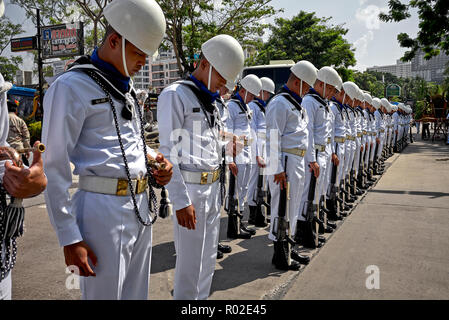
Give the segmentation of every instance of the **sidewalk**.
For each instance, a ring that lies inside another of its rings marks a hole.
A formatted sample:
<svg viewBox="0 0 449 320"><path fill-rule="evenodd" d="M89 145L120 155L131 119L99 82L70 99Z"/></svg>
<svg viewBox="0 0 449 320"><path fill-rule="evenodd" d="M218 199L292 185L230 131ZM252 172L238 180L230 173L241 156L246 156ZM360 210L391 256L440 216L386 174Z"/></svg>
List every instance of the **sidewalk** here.
<svg viewBox="0 0 449 320"><path fill-rule="evenodd" d="M226 240L227 215L222 211L220 238L234 250L217 261L210 299L238 300L279 299L408 299L449 298L449 236L447 232L449 228L449 148L442 144L425 141L412 144L401 154L396 154L387 161L386 172L373 189L362 198L349 217L338 223L339 227L334 233L324 235L329 238L326 244L320 249L309 252L313 257L309 266L302 266L300 271L281 272L271 265L273 247L267 236L267 229L259 229L254 237L249 240ZM13 299L80 299L80 290L66 288L67 277L62 250L58 244L55 233L50 224L42 196L26 201L27 210L25 235L18 241L18 258L13 273ZM172 300L175 259L172 219L158 219L153 231L153 249L149 298L153 300ZM368 265L378 265L380 272L380 290L366 290L365 281L368 276L365 272Z"/></svg>

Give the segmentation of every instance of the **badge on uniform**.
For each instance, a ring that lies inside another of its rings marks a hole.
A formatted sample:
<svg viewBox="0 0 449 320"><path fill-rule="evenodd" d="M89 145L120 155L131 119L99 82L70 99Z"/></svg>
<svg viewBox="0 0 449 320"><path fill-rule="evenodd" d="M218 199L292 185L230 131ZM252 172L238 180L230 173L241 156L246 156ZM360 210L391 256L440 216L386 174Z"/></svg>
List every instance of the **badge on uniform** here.
<svg viewBox="0 0 449 320"><path fill-rule="evenodd" d="M202 110L200 108L193 108L193 113L198 113Z"/></svg>
<svg viewBox="0 0 449 320"><path fill-rule="evenodd" d="M110 100L107 97L103 98L95 99L91 100L91 104L94 105L105 103L106 103Z"/></svg>

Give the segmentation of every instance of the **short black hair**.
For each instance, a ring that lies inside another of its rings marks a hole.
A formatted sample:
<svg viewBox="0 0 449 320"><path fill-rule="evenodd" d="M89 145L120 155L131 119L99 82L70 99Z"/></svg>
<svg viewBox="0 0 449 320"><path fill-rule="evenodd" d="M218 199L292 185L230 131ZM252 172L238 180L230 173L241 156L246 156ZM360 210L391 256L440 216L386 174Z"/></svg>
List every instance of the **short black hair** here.
<svg viewBox="0 0 449 320"><path fill-rule="evenodd" d="M8 112L15 112L17 111L17 107L18 107L16 103L12 100L11 99L7 99Z"/></svg>
<svg viewBox="0 0 449 320"><path fill-rule="evenodd" d="M109 36L114 33L117 33L121 38L121 35L110 25L109 24L106 28L104 36L101 43L101 46L104 45L104 44Z"/></svg>

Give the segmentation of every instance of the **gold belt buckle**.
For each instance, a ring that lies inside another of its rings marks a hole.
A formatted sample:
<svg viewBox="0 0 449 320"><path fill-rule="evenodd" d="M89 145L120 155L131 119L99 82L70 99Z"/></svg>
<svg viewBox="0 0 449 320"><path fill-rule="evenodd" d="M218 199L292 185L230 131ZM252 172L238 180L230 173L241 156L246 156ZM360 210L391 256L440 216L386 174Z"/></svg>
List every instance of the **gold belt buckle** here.
<svg viewBox="0 0 449 320"><path fill-rule="evenodd" d="M127 194L128 184L128 180L126 179L118 179L116 193L117 196L126 196Z"/></svg>
<svg viewBox="0 0 449 320"><path fill-rule="evenodd" d="M139 179L137 180L137 184L136 193L139 194L144 192L147 186L148 179L146 176L145 178Z"/></svg>
<svg viewBox="0 0 449 320"><path fill-rule="evenodd" d="M306 150L305 149L301 149L300 152L300 156L303 157L305 156L306 152Z"/></svg>
<svg viewBox="0 0 449 320"><path fill-rule="evenodd" d="M327 143L331 143L331 139L332 138L328 137Z"/></svg>
<svg viewBox="0 0 449 320"><path fill-rule="evenodd" d="M218 180L220 175L220 169L218 169L214 171L213 174L212 182L214 182Z"/></svg>
<svg viewBox="0 0 449 320"><path fill-rule="evenodd" d="M201 172L201 179L200 184L205 185L203 184L207 184L208 178L208 174L210 173L206 172Z"/></svg>

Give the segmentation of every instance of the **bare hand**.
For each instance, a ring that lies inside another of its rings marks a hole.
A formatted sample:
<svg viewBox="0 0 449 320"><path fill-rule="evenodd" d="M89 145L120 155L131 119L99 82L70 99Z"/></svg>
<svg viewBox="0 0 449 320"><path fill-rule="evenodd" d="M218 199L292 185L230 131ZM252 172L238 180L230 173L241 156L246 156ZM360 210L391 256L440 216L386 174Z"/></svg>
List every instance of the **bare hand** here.
<svg viewBox="0 0 449 320"><path fill-rule="evenodd" d="M379 144L380 144L380 139L378 138L376 138L376 143Z"/></svg>
<svg viewBox="0 0 449 320"><path fill-rule="evenodd" d="M21 198L21 199L33 197L45 190L47 183L47 179L44 174L42 157L40 152L36 150L33 153L33 162L29 168L23 168L12 165L8 160L5 164L5 173L3 179L3 183L5 188L9 194L17 198ZM41 142L37 140L34 145L35 147Z"/></svg>
<svg viewBox="0 0 449 320"><path fill-rule="evenodd" d="M197 221L196 216L195 209L193 205L191 205L187 207L176 211L176 213L178 224L190 230L195 230L195 226Z"/></svg>
<svg viewBox="0 0 449 320"><path fill-rule="evenodd" d="M287 187L287 181L285 172L281 172L281 173L274 175L274 181L277 185L278 183L281 190L282 190Z"/></svg>
<svg viewBox="0 0 449 320"><path fill-rule="evenodd" d="M235 163L231 163L228 165L231 172L234 176L237 176L238 172L238 168L236 164Z"/></svg>
<svg viewBox="0 0 449 320"><path fill-rule="evenodd" d="M363 152L364 148L363 144L362 146L361 144L361 152Z"/></svg>
<svg viewBox="0 0 449 320"><path fill-rule="evenodd" d="M337 166L339 165L339 159L337 155L338 154L333 153L332 156L332 161L336 167Z"/></svg>
<svg viewBox="0 0 449 320"><path fill-rule="evenodd" d="M256 159L257 163L260 168L265 168L266 166L266 164L263 158L259 156L257 156Z"/></svg>
<svg viewBox="0 0 449 320"><path fill-rule="evenodd" d="M320 173L320 168L317 162L310 162L309 165L311 173L313 171L315 177L318 178Z"/></svg>
<svg viewBox="0 0 449 320"><path fill-rule="evenodd" d="M172 177L173 171L173 167L172 163L165 158L162 153L158 153L157 158L156 156L156 161L161 164L164 164L163 168L162 168L158 170L153 170L153 175L156 180L157 184L164 185L168 184Z"/></svg>
<svg viewBox="0 0 449 320"><path fill-rule="evenodd" d="M78 275L87 277L92 276L96 276L95 272L94 272L89 264L88 259L89 258L95 268L97 265L97 257L87 244L83 241L80 242L65 246L63 250L65 258L65 262L67 266L76 266L79 270L80 274Z"/></svg>

